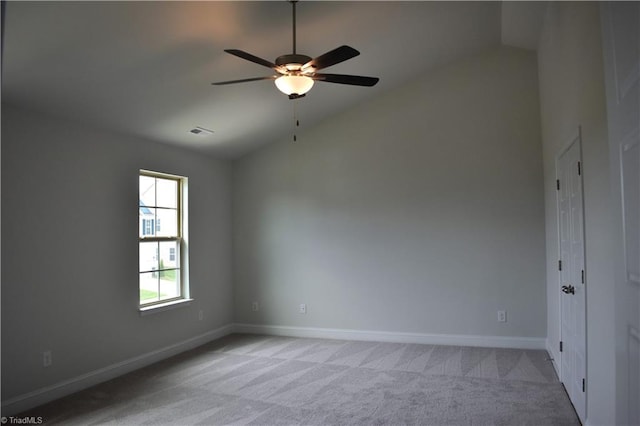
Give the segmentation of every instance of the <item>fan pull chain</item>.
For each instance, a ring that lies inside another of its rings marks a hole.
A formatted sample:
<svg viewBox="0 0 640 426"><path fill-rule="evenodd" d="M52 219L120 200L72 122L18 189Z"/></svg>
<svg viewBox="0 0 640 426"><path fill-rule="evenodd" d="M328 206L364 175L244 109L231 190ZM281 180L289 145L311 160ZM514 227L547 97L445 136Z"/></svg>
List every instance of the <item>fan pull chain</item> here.
<svg viewBox="0 0 640 426"><path fill-rule="evenodd" d="M293 116L294 122L293 137L293 141L296 142L297 140L297 138L296 131L299 126L299 121L297 115L297 102L294 101L293 104Z"/></svg>

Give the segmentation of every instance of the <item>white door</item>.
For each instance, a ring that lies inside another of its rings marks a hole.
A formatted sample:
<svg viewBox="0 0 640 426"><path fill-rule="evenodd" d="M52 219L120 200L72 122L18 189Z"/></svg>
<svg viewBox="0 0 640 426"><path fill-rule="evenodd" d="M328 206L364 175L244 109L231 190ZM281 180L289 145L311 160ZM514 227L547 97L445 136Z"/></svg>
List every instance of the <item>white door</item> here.
<svg viewBox="0 0 640 426"><path fill-rule="evenodd" d="M566 150L561 153L556 163L558 194L559 246L560 259L558 264L559 274L559 288L561 315L561 350L560 375L563 383L580 419L584 422L586 411L586 310L584 256L584 230L583 219L584 215L582 181L581 148L580 134L578 135Z"/></svg>
<svg viewBox="0 0 640 426"><path fill-rule="evenodd" d="M640 425L640 133L640 6L638 2L606 2L601 4L610 155L612 175L612 196L615 225L615 255L616 261L615 290L616 324L616 424Z"/></svg>

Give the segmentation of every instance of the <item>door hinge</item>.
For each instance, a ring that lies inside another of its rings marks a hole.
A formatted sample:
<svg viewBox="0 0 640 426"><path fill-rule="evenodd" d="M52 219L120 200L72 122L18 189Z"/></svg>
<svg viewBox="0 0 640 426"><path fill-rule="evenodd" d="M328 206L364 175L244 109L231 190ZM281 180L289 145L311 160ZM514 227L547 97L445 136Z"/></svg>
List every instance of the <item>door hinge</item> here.
<svg viewBox="0 0 640 426"><path fill-rule="evenodd" d="M561 341L559 342L560 352L563 352L563 342Z"/></svg>
<svg viewBox="0 0 640 426"><path fill-rule="evenodd" d="M560 188L560 181L558 178L556 181L556 188L559 192Z"/></svg>
<svg viewBox="0 0 640 426"><path fill-rule="evenodd" d="M581 175L581 163L579 160L578 165L578 175Z"/></svg>
<svg viewBox="0 0 640 426"><path fill-rule="evenodd" d="M559 271L562 271L562 260L560 260L559 259L558 264Z"/></svg>
<svg viewBox="0 0 640 426"><path fill-rule="evenodd" d="M583 285L585 282L585 272L583 269L581 272L581 281Z"/></svg>
<svg viewBox="0 0 640 426"><path fill-rule="evenodd" d="M586 383L584 377L582 380L582 391L585 392L586 390Z"/></svg>

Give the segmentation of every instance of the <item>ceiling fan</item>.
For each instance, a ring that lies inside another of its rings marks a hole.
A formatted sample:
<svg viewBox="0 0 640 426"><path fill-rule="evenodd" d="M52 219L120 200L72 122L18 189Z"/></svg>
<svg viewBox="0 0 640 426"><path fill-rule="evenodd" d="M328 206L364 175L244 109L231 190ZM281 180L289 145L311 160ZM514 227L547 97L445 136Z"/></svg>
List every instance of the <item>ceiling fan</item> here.
<svg viewBox="0 0 640 426"><path fill-rule="evenodd" d="M378 82L380 78L351 75L318 73L317 71L329 67L357 56L361 53L350 46L343 45L315 58L296 53L296 4L298 0L287 0L292 4L293 14L293 53L279 56L274 63L238 49L224 49L227 53L274 70L278 74L274 75L211 83L215 85L224 85L264 80L274 80L278 89L287 95L291 99L297 99L303 97L312 87L315 81L372 87Z"/></svg>

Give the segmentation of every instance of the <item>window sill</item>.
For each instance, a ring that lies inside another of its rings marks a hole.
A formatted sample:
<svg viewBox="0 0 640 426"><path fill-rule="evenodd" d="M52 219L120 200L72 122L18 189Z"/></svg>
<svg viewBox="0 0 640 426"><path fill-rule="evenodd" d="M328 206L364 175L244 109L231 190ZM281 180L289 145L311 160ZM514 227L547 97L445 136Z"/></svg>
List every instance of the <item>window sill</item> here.
<svg viewBox="0 0 640 426"><path fill-rule="evenodd" d="M139 310L140 316L144 316L161 312L178 308L183 307L189 306L194 299L181 299L161 304L151 305L153 306L140 307Z"/></svg>

